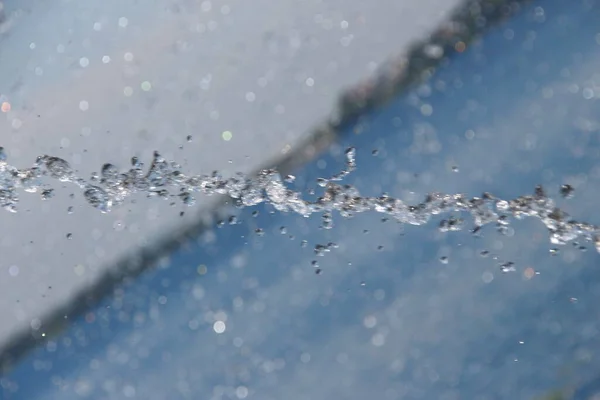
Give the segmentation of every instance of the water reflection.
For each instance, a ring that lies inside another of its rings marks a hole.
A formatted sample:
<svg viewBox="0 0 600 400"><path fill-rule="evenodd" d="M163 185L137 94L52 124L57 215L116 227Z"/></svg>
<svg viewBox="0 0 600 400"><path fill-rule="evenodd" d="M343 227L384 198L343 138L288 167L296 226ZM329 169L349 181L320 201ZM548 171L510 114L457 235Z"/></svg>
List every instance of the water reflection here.
<svg viewBox="0 0 600 400"><path fill-rule="evenodd" d="M235 220L205 234L161 264L158 269L118 289L112 297L79 320L65 334L34 353L1 382L7 399L136 398L150 399L225 398L463 399L531 398L555 388L574 389L581 386L581 398L592 396L598 333L595 307L600 287L594 268L598 255L568 244L553 256L541 225L526 220L514 225L514 234L501 236L491 230L480 235L401 225L370 213L349 220L335 219L332 229L321 229L322 220L274 212L269 205L240 211ZM347 145L357 147L358 171L348 179L365 193L376 195L384 191L413 203L430 191L463 192L475 196L486 190L513 198L541 183L558 192L561 184L573 185L577 196L561 205L576 217L594 222L599 143L597 139L596 100L598 90L597 9L548 0L541 11L533 7L449 63L424 84L388 106L361 119L327 155L296 174L295 187L305 190L316 187L316 178L337 172ZM497 263L513 261L518 274L500 274ZM322 257L315 253L315 246L332 244Z"/></svg>

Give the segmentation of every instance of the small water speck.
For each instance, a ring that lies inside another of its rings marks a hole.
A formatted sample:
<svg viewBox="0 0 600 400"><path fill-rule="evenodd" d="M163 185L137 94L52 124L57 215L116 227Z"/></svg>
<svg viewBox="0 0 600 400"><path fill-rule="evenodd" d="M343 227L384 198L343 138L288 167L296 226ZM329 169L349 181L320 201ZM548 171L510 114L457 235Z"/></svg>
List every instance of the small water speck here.
<svg viewBox="0 0 600 400"><path fill-rule="evenodd" d="M506 262L500 265L500 268L503 273L514 272L516 271L516 269L513 262Z"/></svg>
<svg viewBox="0 0 600 400"><path fill-rule="evenodd" d="M297 178L293 175L287 175L284 179L285 182L288 183L293 183L296 179Z"/></svg>
<svg viewBox="0 0 600 400"><path fill-rule="evenodd" d="M71 238L72 240L72 235L73 237L72 233L67 233L66 236L66 238L70 240Z"/></svg>
<svg viewBox="0 0 600 400"><path fill-rule="evenodd" d="M315 244L314 251L315 255L323 257L325 254L326 253L330 251L329 247L324 245L318 244L316 246Z"/></svg>
<svg viewBox="0 0 600 400"><path fill-rule="evenodd" d="M447 256L443 256L439 258L439 261L443 264L448 264L449 260Z"/></svg>
<svg viewBox="0 0 600 400"><path fill-rule="evenodd" d="M192 142L192 136L190 135L188 135L186 139L187 141L188 142Z"/></svg>
<svg viewBox="0 0 600 400"><path fill-rule="evenodd" d="M574 193L574 189L571 185L567 184L563 184L560 188L560 193L563 198L572 198Z"/></svg>
<svg viewBox="0 0 600 400"><path fill-rule="evenodd" d="M48 200L54 197L54 190L52 189L46 189L41 192L42 201L43 200Z"/></svg>

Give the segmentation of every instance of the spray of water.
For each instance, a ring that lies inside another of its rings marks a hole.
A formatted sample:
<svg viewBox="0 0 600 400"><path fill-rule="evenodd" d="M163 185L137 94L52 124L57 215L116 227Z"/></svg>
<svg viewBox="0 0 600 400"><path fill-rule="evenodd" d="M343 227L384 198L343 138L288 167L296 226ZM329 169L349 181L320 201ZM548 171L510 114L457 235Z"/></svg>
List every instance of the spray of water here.
<svg viewBox="0 0 600 400"><path fill-rule="evenodd" d="M248 176L240 173L225 179L216 172L209 175L185 175L177 163L166 160L156 151L148 170L135 156L131 161L132 167L125 173L112 164L106 164L88 180L78 177L68 162L60 158L46 155L38 157L33 166L27 169L19 169L8 164L6 152L0 147L0 207L12 212L18 212L19 190L31 193L39 193L43 199L51 198L54 190L46 181L57 180L63 183L71 183L80 188L86 201L101 212L106 213L135 193L144 193L149 196L167 199L179 198L182 203L188 206L195 205L195 194L200 193L208 195L229 195L238 207L248 207L263 203L271 204L276 210L283 212L294 212L307 217L315 213L321 214L323 228L332 229L334 211L347 218L361 212L375 211L404 224L425 225L434 216L447 213L452 215L440 223L439 230L447 232L465 229L465 220L454 215L459 214L470 215L473 221L472 233L478 233L484 225L493 224L500 233L507 234L512 231L511 220L532 217L541 221L548 230L550 243L563 245L579 238L593 243L600 253L600 227L587 223L575 221L564 211L556 207L554 200L548 197L541 186L536 187L533 194L521 196L511 200L500 199L489 193L485 193L480 197L467 198L464 194L431 193L419 204L410 205L386 194L376 197L365 197L353 186L339 183L349 174L356 169L355 148L345 150L345 167L338 173L328 178L320 178L316 181L324 193L313 201L303 199L301 193L290 189L286 184L294 181L290 176L283 179L276 169L264 169L254 176ZM569 185L563 185L560 190L562 197L571 197L573 190ZM332 246L325 246L314 250L319 256L329 251Z"/></svg>

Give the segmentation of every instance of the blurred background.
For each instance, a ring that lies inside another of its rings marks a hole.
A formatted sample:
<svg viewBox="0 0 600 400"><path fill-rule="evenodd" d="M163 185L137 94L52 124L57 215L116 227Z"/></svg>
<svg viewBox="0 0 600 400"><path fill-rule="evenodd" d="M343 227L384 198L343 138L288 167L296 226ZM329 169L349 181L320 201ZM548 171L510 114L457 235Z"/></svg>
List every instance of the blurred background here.
<svg viewBox="0 0 600 400"><path fill-rule="evenodd" d="M550 243L547 229L536 219L516 220L502 236L490 225L478 233L439 231L441 216L424 226L403 225L370 211L347 219L334 212L333 228L325 230L319 214L308 217L278 211L268 203L236 210L228 197L200 197L193 208L139 194L105 215L88 205L76 185L54 182L55 198L42 201L39 194L21 193L18 213L1 213L0 307L0 399L444 399L600 399L597 302L600 298L600 278L594 269L599 257L591 244L576 240L561 247ZM155 150L190 174L252 172L271 166L297 178L289 186L307 198L321 191L316 179L333 175L345 167L344 149L355 146L357 169L343 181L357 187L365 197L384 193L416 205L430 192L464 193L470 197L489 192L506 199L529 194L541 183L561 208L578 220L599 224L595 214L600 150L598 131L600 8L594 1L337 1L124 1L52 2L3 0L0 7L0 137L11 165L26 169L42 154L62 157L84 178L110 162L126 170L133 155L149 164ZM574 198L562 199L558 188L566 184L574 188ZM516 271L504 274L499 266L512 262ZM321 257L314 248L332 243Z"/></svg>

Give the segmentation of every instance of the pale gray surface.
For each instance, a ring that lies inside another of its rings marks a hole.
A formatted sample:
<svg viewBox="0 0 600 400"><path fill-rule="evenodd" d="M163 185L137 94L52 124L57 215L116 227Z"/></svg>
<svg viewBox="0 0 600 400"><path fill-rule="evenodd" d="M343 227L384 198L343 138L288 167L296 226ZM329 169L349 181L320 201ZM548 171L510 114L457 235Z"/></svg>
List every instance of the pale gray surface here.
<svg viewBox="0 0 600 400"><path fill-rule="evenodd" d="M110 0L41 2L33 0L4 2L6 17L0 33L0 102L10 102L12 111L0 115L0 143L8 149L11 165L29 166L39 154L53 154L69 160L85 177L108 161L126 167L132 154L148 160L155 148L185 164L186 168L197 173L215 170L247 172L298 142L312 126L327 115L339 90L367 75L378 64L433 29L458 2L445 0L409 1L268 1L124 1ZM79 194L73 200L67 196L77 188L59 190L55 199L43 203L37 195L23 194L19 214L0 213L4 233L0 241L0 294L0 342L65 301L125 253L151 241L159 234L191 221L201 206L189 211L183 219L178 216L181 209L156 200L141 199L136 207L123 207L106 216L84 204ZM220 134L227 129L233 133L232 141L223 141ZM145 80L153 85L147 93L140 87ZM89 110L80 111L80 101L88 101ZM17 277L8 273L12 265L19 268ZM75 214L67 215L67 207L75 205ZM130 98L124 95L127 86L133 89ZM246 100L249 92L254 93L255 101ZM186 143L186 135L193 135L193 142ZM125 61L126 53L132 53L132 61ZM72 241L64 237L72 232Z"/></svg>

